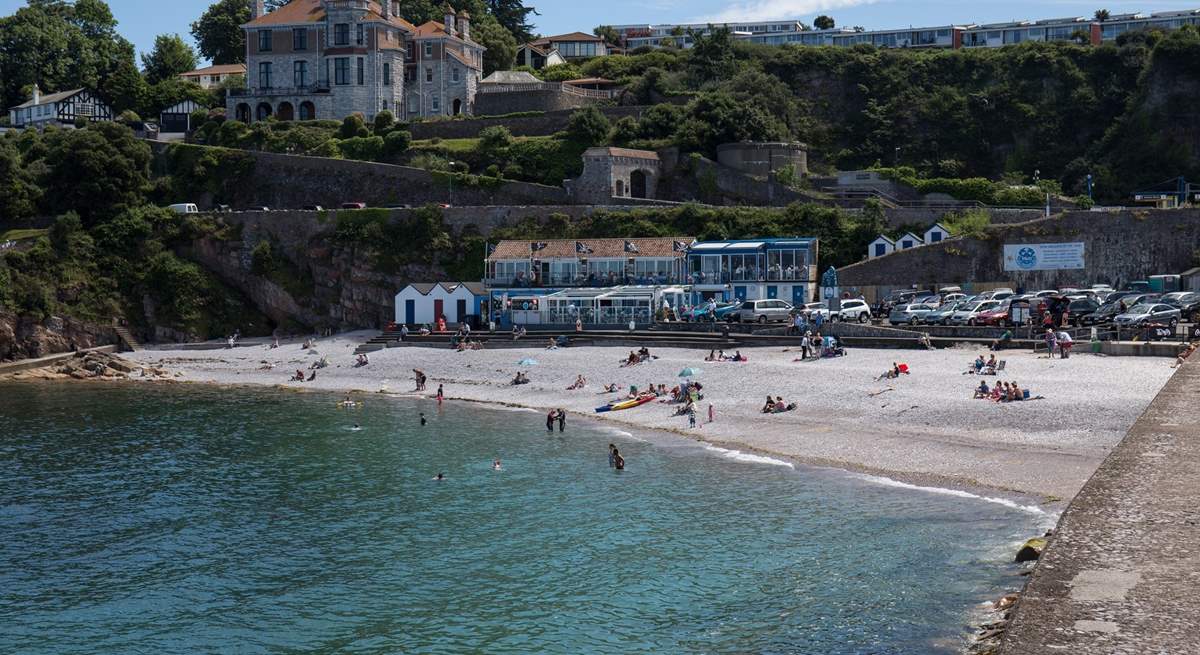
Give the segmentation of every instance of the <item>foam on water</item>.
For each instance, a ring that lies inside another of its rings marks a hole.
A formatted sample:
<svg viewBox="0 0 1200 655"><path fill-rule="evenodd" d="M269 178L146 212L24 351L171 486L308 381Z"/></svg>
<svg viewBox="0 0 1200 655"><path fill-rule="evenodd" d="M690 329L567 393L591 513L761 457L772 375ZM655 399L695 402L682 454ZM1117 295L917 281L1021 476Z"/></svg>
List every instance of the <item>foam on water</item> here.
<svg viewBox="0 0 1200 655"><path fill-rule="evenodd" d="M1027 513L1050 518L1056 518L1056 516L1047 512L1039 507L1032 505L1024 505L1008 499L978 495L962 490L946 488L919 486L884 477L864 474L856 474L856 476L878 485L894 487L972 499L979 500L1004 506Z"/></svg>
<svg viewBox="0 0 1200 655"><path fill-rule="evenodd" d="M706 445L704 450L717 453L726 458L742 462L788 467L793 469L795 468L792 463L769 457L745 453L735 450L726 449L710 445Z"/></svg>

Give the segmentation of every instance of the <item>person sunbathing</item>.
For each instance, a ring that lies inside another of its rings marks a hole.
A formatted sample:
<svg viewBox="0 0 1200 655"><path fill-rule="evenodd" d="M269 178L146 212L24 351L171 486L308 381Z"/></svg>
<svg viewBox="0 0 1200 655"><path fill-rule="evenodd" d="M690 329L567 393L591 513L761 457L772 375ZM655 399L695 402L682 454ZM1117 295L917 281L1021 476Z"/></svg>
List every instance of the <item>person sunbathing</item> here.
<svg viewBox="0 0 1200 655"><path fill-rule="evenodd" d="M521 372L517 372L514 378L511 382L511 385L520 385L529 383L529 379Z"/></svg>
<svg viewBox="0 0 1200 655"><path fill-rule="evenodd" d="M1010 388L1013 401L1021 401L1024 399L1022 390L1015 381L1010 385Z"/></svg>
<svg viewBox="0 0 1200 655"><path fill-rule="evenodd" d="M557 343L553 337L551 337L547 346L546 347L547 350L557 350L558 348Z"/></svg>
<svg viewBox="0 0 1200 655"><path fill-rule="evenodd" d="M981 381L980 386L975 390L974 399L984 399L988 398L990 394L990 390L986 382L987 381Z"/></svg>
<svg viewBox="0 0 1200 655"><path fill-rule="evenodd" d="M1000 402L1005 396L1007 392L1007 383L1003 382L999 382L992 388L991 400L995 402Z"/></svg>
<svg viewBox="0 0 1200 655"><path fill-rule="evenodd" d="M568 390L576 390L584 388L586 385L586 380L581 374L577 376L577 378L575 382L566 389Z"/></svg>
<svg viewBox="0 0 1200 655"><path fill-rule="evenodd" d="M711 350L709 354L705 359L706 362L710 362L717 361L717 356L715 350Z"/></svg>
<svg viewBox="0 0 1200 655"><path fill-rule="evenodd" d="M605 385L604 389L605 393L614 393L619 390L618 385L614 383Z"/></svg>

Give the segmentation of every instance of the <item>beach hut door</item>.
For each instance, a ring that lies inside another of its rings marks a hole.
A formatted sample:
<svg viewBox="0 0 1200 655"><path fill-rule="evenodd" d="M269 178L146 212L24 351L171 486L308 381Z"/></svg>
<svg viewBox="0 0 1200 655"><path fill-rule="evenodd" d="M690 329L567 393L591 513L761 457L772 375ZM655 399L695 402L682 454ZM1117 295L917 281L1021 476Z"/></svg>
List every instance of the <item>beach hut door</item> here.
<svg viewBox="0 0 1200 655"><path fill-rule="evenodd" d="M465 322L467 314L467 304L465 299L456 299L456 318L457 322Z"/></svg>
<svg viewBox="0 0 1200 655"><path fill-rule="evenodd" d="M795 306L803 305L805 302L805 289L804 285L799 285L799 284L792 287L792 304Z"/></svg>
<svg viewBox="0 0 1200 655"><path fill-rule="evenodd" d="M433 318L434 322L435 322L444 315L444 300L440 299L434 299L434 314Z"/></svg>
<svg viewBox="0 0 1200 655"><path fill-rule="evenodd" d="M771 285L767 287L767 299L778 299L778 287Z"/></svg>
<svg viewBox="0 0 1200 655"><path fill-rule="evenodd" d="M409 299L405 301L405 323L410 325L415 324L415 300Z"/></svg>

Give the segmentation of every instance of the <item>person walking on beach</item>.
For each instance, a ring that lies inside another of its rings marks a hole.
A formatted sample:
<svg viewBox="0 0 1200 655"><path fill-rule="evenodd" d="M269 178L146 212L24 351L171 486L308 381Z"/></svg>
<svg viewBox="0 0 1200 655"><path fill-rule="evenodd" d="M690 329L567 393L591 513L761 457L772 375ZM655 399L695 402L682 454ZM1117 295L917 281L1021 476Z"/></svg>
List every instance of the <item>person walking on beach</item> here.
<svg viewBox="0 0 1200 655"><path fill-rule="evenodd" d="M688 412L689 424L689 428L696 428L696 412L694 404L689 406Z"/></svg>
<svg viewBox="0 0 1200 655"><path fill-rule="evenodd" d="M548 432L554 432L554 424L557 417L557 410L550 410L546 417L546 425Z"/></svg>
<svg viewBox="0 0 1200 655"><path fill-rule="evenodd" d="M713 404L709 402L708 409L708 423L712 423L715 422L715 413Z"/></svg>
<svg viewBox="0 0 1200 655"><path fill-rule="evenodd" d="M557 410L557 419L559 431L561 433L563 433L565 429L565 423L566 415L564 409L561 408Z"/></svg>
<svg viewBox="0 0 1200 655"><path fill-rule="evenodd" d="M810 336L811 332L806 332L801 341L802 360L807 360L809 357L809 353L811 345Z"/></svg>
<svg viewBox="0 0 1200 655"><path fill-rule="evenodd" d="M439 384L437 391L436 398L439 405L441 405L444 399L444 389L442 384Z"/></svg>

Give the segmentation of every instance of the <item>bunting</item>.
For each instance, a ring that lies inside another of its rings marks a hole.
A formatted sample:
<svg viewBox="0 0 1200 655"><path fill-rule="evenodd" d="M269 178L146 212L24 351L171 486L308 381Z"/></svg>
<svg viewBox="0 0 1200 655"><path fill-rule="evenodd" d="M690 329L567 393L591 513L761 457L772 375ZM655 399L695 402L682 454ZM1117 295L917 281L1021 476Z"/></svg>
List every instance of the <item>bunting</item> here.
<svg viewBox="0 0 1200 655"><path fill-rule="evenodd" d="M689 242L681 241L673 241L673 252L686 252L690 246Z"/></svg>
<svg viewBox="0 0 1200 655"><path fill-rule="evenodd" d="M535 253L545 249L549 245L545 242L530 242L530 248L531 252Z"/></svg>
<svg viewBox="0 0 1200 655"><path fill-rule="evenodd" d="M580 255L584 255L591 254L595 251L586 244L587 243L576 241L576 253Z"/></svg>
<svg viewBox="0 0 1200 655"><path fill-rule="evenodd" d="M627 253L639 253L639 250L636 245L631 241L626 240L624 243L624 251Z"/></svg>

